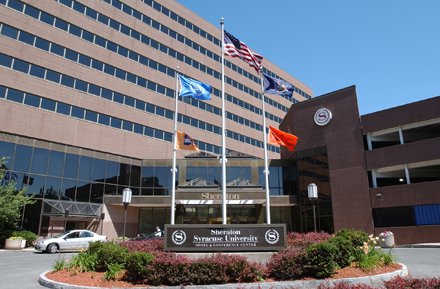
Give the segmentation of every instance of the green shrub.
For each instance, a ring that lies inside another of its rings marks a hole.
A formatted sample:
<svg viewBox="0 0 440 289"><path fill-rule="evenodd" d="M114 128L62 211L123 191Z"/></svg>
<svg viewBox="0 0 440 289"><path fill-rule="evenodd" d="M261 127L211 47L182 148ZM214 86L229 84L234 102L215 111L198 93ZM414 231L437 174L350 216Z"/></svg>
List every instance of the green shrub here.
<svg viewBox="0 0 440 289"><path fill-rule="evenodd" d="M305 273L307 276L316 278L320 279L324 278L329 277L334 274L337 267L335 260L337 249L331 242L325 242L311 245L306 249L307 257L307 263L305 267Z"/></svg>
<svg viewBox="0 0 440 289"><path fill-rule="evenodd" d="M123 264L115 263L109 263L111 264L107 264L107 269L104 274L104 278L107 280L115 280L119 277L122 272L123 268L124 270L124 266Z"/></svg>
<svg viewBox="0 0 440 289"><path fill-rule="evenodd" d="M79 272L84 272L95 271L97 266L97 254L95 253L90 253L87 251L83 252L81 252L76 255L73 256L71 261L69 267Z"/></svg>
<svg viewBox="0 0 440 289"><path fill-rule="evenodd" d="M356 260L356 252L360 249L355 247L351 241L341 236L335 236L328 241L336 247L336 250L335 261L338 265L338 266L342 268L350 265L352 261Z"/></svg>
<svg viewBox="0 0 440 289"><path fill-rule="evenodd" d="M306 250L302 247L287 247L278 253L272 255L271 259L266 264L269 276L277 280L293 280L301 278L304 274L304 265L306 261Z"/></svg>
<svg viewBox="0 0 440 289"><path fill-rule="evenodd" d="M63 257L62 259L58 259L56 260L54 265L53 268L54 271L60 271L66 268L67 266L67 262Z"/></svg>
<svg viewBox="0 0 440 289"><path fill-rule="evenodd" d="M30 231L13 231L11 235L13 237L20 237L26 240L26 247L31 247L37 238L37 235L34 233Z"/></svg>
<svg viewBox="0 0 440 289"><path fill-rule="evenodd" d="M110 242L94 242L89 245L87 252L91 254L96 254L97 258L96 265L96 271L107 271L108 267L107 263L110 262L114 264L120 264L125 265L126 258L128 254L128 250L116 243Z"/></svg>
<svg viewBox="0 0 440 289"><path fill-rule="evenodd" d="M127 271L126 274L127 279L135 282L144 281L147 277L148 269L147 271L147 266L152 262L154 258L152 254L145 252L134 252L127 255L126 263L125 267Z"/></svg>

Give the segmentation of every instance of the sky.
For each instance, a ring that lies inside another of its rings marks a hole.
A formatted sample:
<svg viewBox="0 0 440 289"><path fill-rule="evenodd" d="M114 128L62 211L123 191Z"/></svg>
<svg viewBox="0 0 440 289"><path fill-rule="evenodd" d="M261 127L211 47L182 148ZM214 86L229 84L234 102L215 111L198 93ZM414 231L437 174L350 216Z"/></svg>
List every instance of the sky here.
<svg viewBox="0 0 440 289"><path fill-rule="evenodd" d="M197 14L203 19L220 28L220 18L224 17L225 29L271 62L309 86L313 91L315 97L350 86L355 84L357 93L359 110L362 115L433 97L440 95L440 0L270 0L176 0L181 4Z"/></svg>

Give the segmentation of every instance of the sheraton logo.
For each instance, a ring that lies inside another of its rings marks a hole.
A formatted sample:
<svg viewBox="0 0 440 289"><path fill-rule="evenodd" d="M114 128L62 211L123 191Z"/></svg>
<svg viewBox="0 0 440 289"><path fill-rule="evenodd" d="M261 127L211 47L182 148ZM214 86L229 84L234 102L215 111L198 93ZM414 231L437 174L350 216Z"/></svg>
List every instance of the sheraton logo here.
<svg viewBox="0 0 440 289"><path fill-rule="evenodd" d="M316 124L320 126L324 126L328 124L330 122L332 118L332 114L330 110L326 108L322 108L317 110L314 116L314 120Z"/></svg>

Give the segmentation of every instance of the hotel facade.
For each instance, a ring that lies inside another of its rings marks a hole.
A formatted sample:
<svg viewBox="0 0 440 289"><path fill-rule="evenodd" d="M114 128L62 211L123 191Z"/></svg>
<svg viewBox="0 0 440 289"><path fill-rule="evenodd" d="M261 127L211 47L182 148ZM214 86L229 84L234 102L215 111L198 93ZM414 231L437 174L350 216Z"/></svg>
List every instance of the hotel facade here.
<svg viewBox="0 0 440 289"><path fill-rule="evenodd" d="M176 79L178 73L212 85L212 100L206 101L178 97L178 130L190 134L202 152L177 151L176 223L221 223L221 125L221 30L174 1L62 0L50 1L0 0L0 121L4 124L0 130L0 157L6 157L7 177L2 182L14 181L36 199L36 203L24 208L20 227L44 236L73 228L88 228L113 239L123 234L124 208L121 202L122 189L129 187L134 195L127 211L127 237L146 232L170 222L172 166ZM266 74L291 82L295 90L292 99L270 94L265 97L266 124L296 135L301 139L294 154L269 144L271 209L271 223L285 223L289 231L314 231L312 204L307 198L307 185L312 182L318 184L317 229L332 232L344 227L358 228L373 233L391 225L391 229L402 234L402 240L415 241L410 237L423 226L419 240L431 240L439 223L428 225L415 222L413 228L405 229L409 223L388 223L383 216L394 208L433 205L440 203L438 193L429 186L439 181L432 178L425 179L428 185L408 183L381 188L381 176L397 165L410 173L413 165L427 162L435 167L440 157L433 153L410 160L394 161L381 164L379 153L390 148L372 149L381 134L409 124L403 117L395 123L388 123L388 111L378 112L384 124L381 128L374 115L359 117L354 87L314 98L310 88L264 58L263 70ZM265 223L265 200L262 99L260 79L254 69L240 59L225 56L225 84L228 223ZM308 114L328 105L333 117L326 126L318 126ZM408 188L419 198L415 205L412 197L402 198L392 190L396 186ZM415 116L411 123L435 123L440 113L434 108L432 114L421 120Z"/></svg>

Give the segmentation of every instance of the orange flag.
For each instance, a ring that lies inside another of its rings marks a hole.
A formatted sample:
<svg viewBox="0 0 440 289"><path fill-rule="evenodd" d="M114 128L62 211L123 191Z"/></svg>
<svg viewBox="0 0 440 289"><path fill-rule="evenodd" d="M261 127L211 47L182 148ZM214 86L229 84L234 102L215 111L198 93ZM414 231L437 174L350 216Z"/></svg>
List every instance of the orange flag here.
<svg viewBox="0 0 440 289"><path fill-rule="evenodd" d="M297 143L298 139L296 136L288 133L286 133L271 126L269 126L269 138L268 142L271 144L276 145L280 145L285 146L287 147L289 151L293 151Z"/></svg>
<svg viewBox="0 0 440 289"><path fill-rule="evenodd" d="M182 150L193 150L198 151L198 148L194 141L190 136L183 132L177 131L177 137L176 148Z"/></svg>

